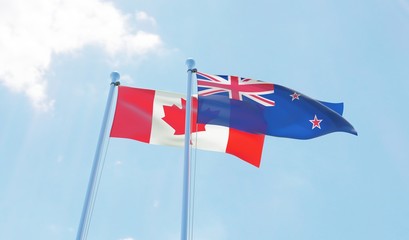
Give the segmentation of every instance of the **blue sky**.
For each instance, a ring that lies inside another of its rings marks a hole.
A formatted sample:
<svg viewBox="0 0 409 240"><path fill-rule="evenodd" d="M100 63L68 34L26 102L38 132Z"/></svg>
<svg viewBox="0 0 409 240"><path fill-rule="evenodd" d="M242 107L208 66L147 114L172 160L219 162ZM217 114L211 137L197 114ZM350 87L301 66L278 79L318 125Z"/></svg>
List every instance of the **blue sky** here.
<svg viewBox="0 0 409 240"><path fill-rule="evenodd" d="M121 84L184 93L186 89L186 58L194 57L200 71L218 74L231 74L254 78L290 87L316 99L345 103L344 117L358 130L359 136L337 133L306 141L271 137L266 138L261 167L258 169L230 155L212 152L197 151L194 226L194 240L259 239L326 239L409 239L409 111L406 102L409 96L409 0L326 1L322 0L254 1L211 0L198 2L180 0L166 1L34 0L0 1L0 217L0 239L25 239L62 240L75 238L109 87L109 74L115 70L121 73ZM114 240L179 239L181 202L183 149L150 145L124 139L110 139L108 144L105 163L88 238Z"/></svg>

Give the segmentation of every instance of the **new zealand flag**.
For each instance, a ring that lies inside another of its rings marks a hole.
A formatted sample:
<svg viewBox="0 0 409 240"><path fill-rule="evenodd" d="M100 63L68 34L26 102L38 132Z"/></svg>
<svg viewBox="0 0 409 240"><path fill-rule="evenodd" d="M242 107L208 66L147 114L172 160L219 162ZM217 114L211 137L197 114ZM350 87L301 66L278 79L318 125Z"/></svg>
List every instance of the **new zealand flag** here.
<svg viewBox="0 0 409 240"><path fill-rule="evenodd" d="M198 123L226 126L232 128L251 133L256 133L274 136L301 139L308 139L313 138L334 132L345 132L357 135L357 133L351 124L342 117L343 107L343 103L329 103L315 100L304 95L299 92L279 85L241 77L222 75L213 75L197 72L198 98Z"/></svg>

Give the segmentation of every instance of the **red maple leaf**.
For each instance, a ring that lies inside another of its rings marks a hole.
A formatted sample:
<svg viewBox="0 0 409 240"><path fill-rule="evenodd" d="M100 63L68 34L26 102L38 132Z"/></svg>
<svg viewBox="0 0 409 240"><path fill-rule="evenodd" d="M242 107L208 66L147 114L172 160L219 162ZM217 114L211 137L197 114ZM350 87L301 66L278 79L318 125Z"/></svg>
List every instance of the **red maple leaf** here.
<svg viewBox="0 0 409 240"><path fill-rule="evenodd" d="M181 135L185 134L185 124L186 104L186 100L182 98L181 97L182 108L180 108L174 104L175 105L169 106L163 106L165 115L166 116L162 118L168 125L172 127L175 131L174 135ZM191 125L191 133L202 131L205 131L205 124L197 124L197 107L198 103L196 98L192 98Z"/></svg>

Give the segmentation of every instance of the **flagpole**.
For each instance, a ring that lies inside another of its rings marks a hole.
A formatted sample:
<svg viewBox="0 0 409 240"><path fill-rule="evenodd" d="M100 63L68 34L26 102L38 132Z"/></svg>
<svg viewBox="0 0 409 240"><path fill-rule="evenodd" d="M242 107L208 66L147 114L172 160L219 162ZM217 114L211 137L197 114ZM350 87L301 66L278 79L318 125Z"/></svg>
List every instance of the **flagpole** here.
<svg viewBox="0 0 409 240"><path fill-rule="evenodd" d="M112 103L113 94L116 86L120 84L119 80L121 75L117 72L110 73L111 83L109 92L102 124L100 131L99 137L95 154L92 167L89 181L85 199L81 216L80 223L78 229L76 240L81 240L86 239L86 229L85 231L86 226L89 226L90 220L90 213L92 209L90 209L90 205L93 198L94 198L96 181L97 176L97 172L99 168L102 150L103 141L104 141L106 133L106 128L111 107Z"/></svg>
<svg viewBox="0 0 409 240"><path fill-rule="evenodd" d="M186 60L186 64L188 68L187 72L188 72L187 90L186 105L185 128L184 154L184 162L183 181L182 210L181 233L181 240L187 240L188 230L188 218L189 196L189 190L190 174L189 170L190 166L190 155L191 123L191 107L192 85L192 78L195 71L194 67L196 62L190 58Z"/></svg>

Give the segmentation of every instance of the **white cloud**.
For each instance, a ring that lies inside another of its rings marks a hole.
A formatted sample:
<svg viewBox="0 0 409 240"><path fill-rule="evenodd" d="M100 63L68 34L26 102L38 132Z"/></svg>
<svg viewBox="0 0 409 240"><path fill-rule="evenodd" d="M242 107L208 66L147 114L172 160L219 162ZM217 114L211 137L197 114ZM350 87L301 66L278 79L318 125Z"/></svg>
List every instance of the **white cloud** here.
<svg viewBox="0 0 409 240"><path fill-rule="evenodd" d="M135 239L131 237L128 237L119 239L120 240L135 240Z"/></svg>
<svg viewBox="0 0 409 240"><path fill-rule="evenodd" d="M149 16L146 12L140 11L141 12L137 12L135 16L136 16L136 20L139 21L145 21L149 23L154 26L156 25L156 21L153 17Z"/></svg>
<svg viewBox="0 0 409 240"><path fill-rule="evenodd" d="M122 13L109 2L98 0L34 0L30 1L22 0L0 0L0 83L14 91L25 93L37 109L47 110L53 107L53 100L47 96L47 82L44 76L49 68L53 56L77 51L85 46L92 45L99 46L111 55L126 53L128 55L139 55L154 51L161 46L161 38L157 35L144 31L133 29L131 21L136 21L130 16ZM148 21L155 25L155 19L143 12L138 12L135 20Z"/></svg>

